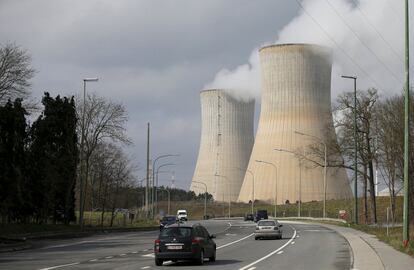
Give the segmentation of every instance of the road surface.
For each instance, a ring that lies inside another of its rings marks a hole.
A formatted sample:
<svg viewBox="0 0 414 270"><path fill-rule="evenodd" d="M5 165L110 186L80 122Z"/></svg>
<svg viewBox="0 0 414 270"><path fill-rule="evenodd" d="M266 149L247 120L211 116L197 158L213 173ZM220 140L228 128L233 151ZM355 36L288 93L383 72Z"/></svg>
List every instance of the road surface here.
<svg viewBox="0 0 414 270"><path fill-rule="evenodd" d="M57 269L66 270L93 269L189 269L225 269L248 270L271 269L295 269L320 270L327 269L331 270L352 268L352 252L346 240L334 231L318 225L308 224L297 224L283 223L283 240L254 240L253 233L256 223L237 220L230 221L222 220L210 220L201 222L210 232L217 235L217 262L206 262L202 267L189 262L167 262L161 267L155 266L152 250L154 240L157 235L156 231L146 232L102 234L89 237L66 240L51 240L37 242L35 249L0 254L0 269L24 269L47 270Z"/></svg>

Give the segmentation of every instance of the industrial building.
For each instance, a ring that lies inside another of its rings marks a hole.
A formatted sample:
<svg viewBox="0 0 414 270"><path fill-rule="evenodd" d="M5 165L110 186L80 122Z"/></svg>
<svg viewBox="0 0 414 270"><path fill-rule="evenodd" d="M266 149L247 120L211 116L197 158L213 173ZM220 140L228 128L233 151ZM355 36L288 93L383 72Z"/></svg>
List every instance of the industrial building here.
<svg viewBox="0 0 414 270"><path fill-rule="evenodd" d="M216 89L211 90L205 90L200 92L201 106L201 137L198 157L192 183L190 189L197 193L203 193L205 190L204 183L207 187L207 191L212 194L216 201L236 201L244 178L245 172L251 153L254 141L254 100L246 101L239 100L233 97L224 90Z"/></svg>
<svg viewBox="0 0 414 270"><path fill-rule="evenodd" d="M283 44L262 47L259 52L262 77L262 93L260 117L255 140L247 171L239 196L238 201L249 202L252 198L272 202L276 197L278 204L300 200L304 202L313 200L322 201L324 194L324 172L323 167L316 167L306 161L307 151L309 144L323 143L335 137L331 108L331 51L327 48L315 45L305 44ZM352 195L345 169L339 168L327 168L327 199L350 198ZM330 154L329 158L340 158L339 154ZM230 153L231 157L238 154Z"/></svg>

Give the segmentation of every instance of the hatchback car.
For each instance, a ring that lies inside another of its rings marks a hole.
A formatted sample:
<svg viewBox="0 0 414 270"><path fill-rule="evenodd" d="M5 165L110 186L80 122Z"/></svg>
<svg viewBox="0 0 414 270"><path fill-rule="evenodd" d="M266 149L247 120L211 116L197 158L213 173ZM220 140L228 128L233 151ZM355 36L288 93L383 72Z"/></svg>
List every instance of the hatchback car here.
<svg viewBox="0 0 414 270"><path fill-rule="evenodd" d="M282 229L280 228L284 225L278 223L276 220L263 220L259 221L256 227L255 234L255 240L266 238L272 238L281 239L282 237Z"/></svg>
<svg viewBox="0 0 414 270"><path fill-rule="evenodd" d="M160 224L160 230L167 226L177 223L175 222L177 221L175 216L165 216L161 219Z"/></svg>
<svg viewBox="0 0 414 270"><path fill-rule="evenodd" d="M209 234L205 227L198 224L192 226L179 224L175 224L170 226L169 226L160 231L159 237L155 240L154 244L155 264L160 267L164 261L170 260L174 262L181 260L192 260L201 265L204 263L204 259L208 257L210 261L216 261L216 244L212 239L216 237Z"/></svg>

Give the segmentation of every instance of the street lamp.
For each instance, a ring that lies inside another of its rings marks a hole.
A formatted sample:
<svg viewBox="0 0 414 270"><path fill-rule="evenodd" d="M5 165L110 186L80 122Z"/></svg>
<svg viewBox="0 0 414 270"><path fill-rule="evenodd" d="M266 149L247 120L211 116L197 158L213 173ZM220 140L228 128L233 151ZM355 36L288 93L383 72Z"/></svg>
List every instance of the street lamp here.
<svg viewBox="0 0 414 270"><path fill-rule="evenodd" d="M159 188L161 189L157 190L157 192L160 191L167 191L168 195L168 206L167 215L169 215L170 211L170 191L166 188Z"/></svg>
<svg viewBox="0 0 414 270"><path fill-rule="evenodd" d="M300 169L299 172L299 190L298 211L298 217L301 217L301 177L302 165L300 160L298 159ZM276 151L290 153L294 155L296 155L296 153L292 151L283 149L273 149Z"/></svg>
<svg viewBox="0 0 414 270"><path fill-rule="evenodd" d="M357 77L355 76L346 76L342 75L341 77L346 79L350 79L354 80L354 147L355 151L354 158L354 169L355 173L354 178L355 176L354 183L354 194L355 199L354 208L354 221L357 225L358 223L358 209L357 178L357 153L358 149L357 134L357 102L356 87L356 83Z"/></svg>
<svg viewBox="0 0 414 270"><path fill-rule="evenodd" d="M274 209L275 217L277 217L277 171L278 173L276 165L273 163L261 160L255 160L256 162L271 165L275 170L275 182L274 199Z"/></svg>
<svg viewBox="0 0 414 270"><path fill-rule="evenodd" d="M175 157L180 155L178 154L163 154L165 155L161 155L154 159L152 166L152 192L149 192L147 191L147 194L151 194L151 201L153 207L154 201L154 188L155 172L155 168L156 162L160 159L168 157ZM149 187L147 185L146 190L148 190ZM152 211L154 210L152 206ZM154 216L154 213L151 214Z"/></svg>
<svg viewBox="0 0 414 270"><path fill-rule="evenodd" d="M327 188L327 181L326 177L327 173L327 147L325 142L320 138L319 137L304 133L303 132L295 131L295 133L299 135L306 136L319 140L320 143L324 145L324 177L323 181L324 189L323 208L323 218L326 218L326 206Z"/></svg>
<svg viewBox="0 0 414 270"><path fill-rule="evenodd" d="M231 215L231 186L230 182L227 177L223 175L215 174L215 176L220 177L221 177L225 178L228 183L227 188L228 186L228 216L230 219ZM224 197L223 200L224 202Z"/></svg>
<svg viewBox="0 0 414 270"><path fill-rule="evenodd" d="M177 165L173 163L167 163L159 166L156 171L156 179L153 179L153 187L155 181L155 188L153 188L153 197L152 210L152 214L153 218L155 217L154 206L155 208L155 203L157 203L157 190L156 192L158 185L158 181L159 169L163 167Z"/></svg>
<svg viewBox="0 0 414 270"><path fill-rule="evenodd" d="M81 136L80 157L80 203L79 216L79 220L81 231L83 230L84 221L83 219L85 195L86 175L84 180L84 172L83 163L84 163L83 159L84 151L85 129L85 120L86 98L86 83L89 82L97 82L99 78L84 78L83 81L83 108L82 117Z"/></svg>
<svg viewBox="0 0 414 270"><path fill-rule="evenodd" d="M194 181L193 179L193 183L196 183L204 185L205 189L204 207L204 215L203 219L207 218L206 217L206 213L207 197L207 186L204 182L198 181Z"/></svg>

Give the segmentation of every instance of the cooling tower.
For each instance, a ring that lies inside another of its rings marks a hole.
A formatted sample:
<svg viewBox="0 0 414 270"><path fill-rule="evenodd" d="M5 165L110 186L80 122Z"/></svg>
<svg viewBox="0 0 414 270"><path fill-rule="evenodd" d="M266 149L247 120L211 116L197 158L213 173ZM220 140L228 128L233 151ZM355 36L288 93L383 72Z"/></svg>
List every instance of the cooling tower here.
<svg viewBox="0 0 414 270"><path fill-rule="evenodd" d="M202 118L200 147L192 184L190 189L197 193L204 193L204 185L194 182L196 181L205 183L209 193L213 195L214 199L218 201L236 201L242 184L254 141L254 100L248 101L241 101L232 97L228 93L223 90L206 90L200 92L201 104L201 114Z"/></svg>
<svg viewBox="0 0 414 270"><path fill-rule="evenodd" d="M240 201L248 202L252 198L253 178L254 174L254 199L273 201L276 192L277 203L294 202L299 200L303 201L322 200L324 195L323 168L314 166L303 158L309 150L309 145L329 141L335 135L331 110L331 97L330 93L331 75L331 53L329 49L315 45L301 44L284 44L264 47L259 51L262 76L262 100L260 117L256 137L248 167L249 171L245 176L239 197ZM327 199L346 198L352 196L345 169L327 168ZM300 135L294 132L300 132L311 136ZM316 161L323 164L323 160ZM279 149L284 151L274 151Z"/></svg>

